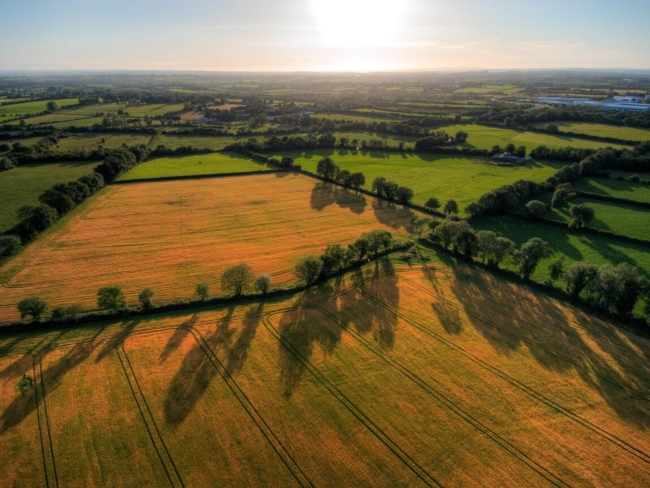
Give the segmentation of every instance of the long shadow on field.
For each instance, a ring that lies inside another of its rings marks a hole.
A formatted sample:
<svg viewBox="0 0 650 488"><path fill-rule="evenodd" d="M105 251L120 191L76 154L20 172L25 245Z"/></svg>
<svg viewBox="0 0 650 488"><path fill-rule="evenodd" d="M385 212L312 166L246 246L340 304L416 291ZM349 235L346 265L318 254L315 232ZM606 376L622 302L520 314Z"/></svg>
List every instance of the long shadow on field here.
<svg viewBox="0 0 650 488"><path fill-rule="evenodd" d="M197 341L186 355L179 369L171 381L164 403L164 416L167 423L177 425L183 422L204 394L213 378L219 373L199 343ZM212 348L226 339L223 332L228 330L235 307L231 307L227 311L225 316L218 321L216 331L204 339Z"/></svg>
<svg viewBox="0 0 650 488"><path fill-rule="evenodd" d="M39 377L35 378L36 386L23 396L17 393L16 397L0 416L0 436L8 430L16 426L32 413L36 409L35 392L42 384L46 396L50 394L60 386L62 378L70 371L85 361L93 352L98 347L99 343L93 340L102 332L100 328L96 335L89 341L77 343L59 358L44 369ZM37 353L44 352L43 348ZM31 355L29 358L31 363Z"/></svg>
<svg viewBox="0 0 650 488"><path fill-rule="evenodd" d="M332 295L333 291L332 286L324 285L318 288L307 291L295 304L295 308L284 313L279 319L273 316L272 320L282 336L292 347L288 347L280 342L278 351L280 374L280 384L283 396L289 398L299 386L306 367L305 362L312 358L314 346L318 345L326 356L331 355L339 343L343 330L319 311L309 307L309 303L315 300L319 302Z"/></svg>
<svg viewBox="0 0 650 488"><path fill-rule="evenodd" d="M356 214L362 214L365 210L367 203L364 195L327 182L322 182L315 185L312 191L310 199L311 208L316 210L321 211L329 205L336 204L341 208L347 209Z"/></svg>
<svg viewBox="0 0 650 488"><path fill-rule="evenodd" d="M228 352L226 367L227 371L231 374L241 371L248 356L248 351L262 318L262 313L264 306L264 302L259 302L256 307L251 307L245 314L242 321L242 328L237 339Z"/></svg>
<svg viewBox="0 0 650 488"><path fill-rule="evenodd" d="M410 224L408 228L403 224L406 222L411 222L415 217L415 215L410 208L399 206L381 199L374 199L372 205L373 210L377 221L394 229L405 228L410 231Z"/></svg>
<svg viewBox="0 0 650 488"><path fill-rule="evenodd" d="M178 326L173 335L169 339L161 352L159 359L159 364L165 362L169 355L177 349L191 331L191 327L197 322L198 315L195 313L187 320Z"/></svg>
<svg viewBox="0 0 650 488"><path fill-rule="evenodd" d="M95 362L98 363L114 351L119 346L129 337L131 333L138 323L138 320L132 320L126 323L125 323L123 328L116 334L110 337L105 341L102 350L98 354L96 358Z"/></svg>
<svg viewBox="0 0 650 488"><path fill-rule="evenodd" d="M557 302L549 298L535 294L483 272L460 265L453 268L454 276L451 281L452 294L466 313L472 326L486 339L499 354L510 355L517 350L526 349L543 368L557 374L578 374L584 383L597 392L621 418L642 428L650 428L650 365L648 361L649 341L644 341L645 350L641 353L620 343L634 336L578 311L574 313L567 309L561 308ZM583 324L585 328L579 328L573 321ZM525 360L526 352L520 358Z"/></svg>

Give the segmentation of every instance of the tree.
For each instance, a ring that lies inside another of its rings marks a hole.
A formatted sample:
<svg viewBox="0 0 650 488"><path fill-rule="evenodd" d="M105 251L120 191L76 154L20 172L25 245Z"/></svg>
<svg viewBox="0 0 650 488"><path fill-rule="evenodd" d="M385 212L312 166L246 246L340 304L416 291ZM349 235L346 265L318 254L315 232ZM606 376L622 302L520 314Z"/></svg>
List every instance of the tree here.
<svg viewBox="0 0 650 488"><path fill-rule="evenodd" d="M361 260L367 255L370 248L370 244L366 238L362 236L357 239L354 243L348 246L348 251L352 251L358 255L358 259Z"/></svg>
<svg viewBox="0 0 650 488"><path fill-rule="evenodd" d="M598 273L598 266L589 263L575 262L569 267L564 275L564 278L566 282L566 292L572 297L577 298L590 281L597 277Z"/></svg>
<svg viewBox="0 0 650 488"><path fill-rule="evenodd" d="M448 249L449 245L453 242L454 231L451 225L454 221L445 220L435 228L434 232L434 236L439 239L444 249Z"/></svg>
<svg viewBox="0 0 650 488"><path fill-rule="evenodd" d="M59 108L56 102L54 101L49 101L46 106L46 110L49 112L56 112L58 109Z"/></svg>
<svg viewBox="0 0 650 488"><path fill-rule="evenodd" d="M334 181L339 171L339 167L333 162L331 158L327 157L320 160L317 165L317 174L324 178L325 180Z"/></svg>
<svg viewBox="0 0 650 488"><path fill-rule="evenodd" d="M126 308L126 299L121 287L117 285L111 285L100 288L97 295L97 303L99 308L115 312Z"/></svg>
<svg viewBox="0 0 650 488"><path fill-rule="evenodd" d="M399 186L396 192L396 197L398 202L402 204L406 204L410 203L414 195L413 190L407 187L403 187Z"/></svg>
<svg viewBox="0 0 650 488"><path fill-rule="evenodd" d="M44 230L52 225L58 218L58 214L56 210L48 205L43 203L36 205L26 205L21 207L18 211L18 216L24 226L28 229L38 232Z"/></svg>
<svg viewBox="0 0 650 488"><path fill-rule="evenodd" d="M21 247L21 242L19 237L15 235L0 236L0 259L9 256L15 255L20 251Z"/></svg>
<svg viewBox="0 0 650 488"><path fill-rule="evenodd" d="M549 278L551 283L553 283L562 277L564 269L564 263L565 257L566 256L562 255L549 264L548 268L549 272Z"/></svg>
<svg viewBox="0 0 650 488"><path fill-rule="evenodd" d="M520 146L516 148L515 154L516 156L522 158L524 158L526 155L527 150L525 146Z"/></svg>
<svg viewBox="0 0 650 488"><path fill-rule="evenodd" d="M569 212L573 219L569 226L570 229L579 229L590 222L594 216L594 209L586 205L570 205Z"/></svg>
<svg viewBox="0 0 650 488"><path fill-rule="evenodd" d="M465 143L469 134L463 131L458 131L455 135L455 142L460 144Z"/></svg>
<svg viewBox="0 0 650 488"><path fill-rule="evenodd" d="M531 214L536 217L540 217L544 215L548 210L547 205L540 201L536 200L531 200L525 205Z"/></svg>
<svg viewBox="0 0 650 488"><path fill-rule="evenodd" d="M83 306L80 304L75 304L67 307L57 307L52 310L52 314L51 316L52 320L60 322L73 321L77 321L79 317L83 311Z"/></svg>
<svg viewBox="0 0 650 488"><path fill-rule="evenodd" d="M441 207L441 205L438 199L434 197L428 199L426 203L424 205L425 207L435 211L436 210Z"/></svg>
<svg viewBox="0 0 650 488"><path fill-rule="evenodd" d="M364 185L366 181L365 176L363 173L359 172L355 172L350 175L349 180L349 186L355 190L357 191Z"/></svg>
<svg viewBox="0 0 650 488"><path fill-rule="evenodd" d="M260 274L256 279L254 283L254 288L263 294L266 294L269 290L271 286L272 281L272 277L268 274Z"/></svg>
<svg viewBox="0 0 650 488"><path fill-rule="evenodd" d="M381 194L388 200L395 201L397 197L397 193L399 188L399 184L389 181L385 181L382 186L382 190Z"/></svg>
<svg viewBox="0 0 650 488"><path fill-rule="evenodd" d="M555 208L561 205L567 201L575 197L575 194L572 190L571 183L562 183L556 187L552 198L551 207Z"/></svg>
<svg viewBox="0 0 650 488"><path fill-rule="evenodd" d="M312 285L319 277L323 268L323 262L319 257L312 255L299 259L294 268L294 272L298 278L305 282L307 286Z"/></svg>
<svg viewBox="0 0 650 488"><path fill-rule="evenodd" d="M520 266L520 271L524 280L529 280L530 275L534 272L540 260L551 256L554 252L547 242L539 238L535 237L521 245L520 249L514 253L513 257Z"/></svg>
<svg viewBox="0 0 650 488"><path fill-rule="evenodd" d="M251 267L245 263L240 263L225 270L221 277L221 285L222 289L232 291L235 296L240 296L245 287L248 287L255 277Z"/></svg>
<svg viewBox="0 0 650 488"><path fill-rule="evenodd" d="M196 285L195 292L198 295L201 300L205 300L208 298L209 294L209 286L207 283L203 282Z"/></svg>
<svg viewBox="0 0 650 488"><path fill-rule="evenodd" d="M328 244L321 258L323 262L323 269L326 275L338 271L345 263L346 253L340 244Z"/></svg>
<svg viewBox="0 0 650 488"><path fill-rule="evenodd" d="M416 246L419 250L419 241L421 238L423 232L427 229L431 229L431 223L435 220L431 217L427 216L421 216L415 218L412 223L413 232L417 235Z"/></svg>
<svg viewBox="0 0 650 488"><path fill-rule="evenodd" d="M443 211L446 215L457 214L459 210L458 211L458 206L455 200L451 199L449 199L446 203L443 209Z"/></svg>
<svg viewBox="0 0 650 488"><path fill-rule="evenodd" d="M456 238L457 243L461 253L466 257L471 258L474 254L476 241L477 239L473 229L469 228L469 223L468 228L461 231ZM458 221L461 222L468 223L465 221Z"/></svg>
<svg viewBox="0 0 650 488"><path fill-rule="evenodd" d="M18 303L17 307L22 319L27 316L31 314L33 320L39 320L41 316L49 307L48 303L44 300L36 296L31 296L22 300Z"/></svg>
<svg viewBox="0 0 650 488"><path fill-rule="evenodd" d="M146 288L138 295L138 299L143 309L146 310L150 309L152 305L152 298L155 293L151 288Z"/></svg>
<svg viewBox="0 0 650 488"><path fill-rule="evenodd" d="M371 190L377 194L378 195L383 195L383 186L386 181L387 181L386 178L382 177L376 177L373 181L372 183Z"/></svg>
<svg viewBox="0 0 650 488"><path fill-rule="evenodd" d="M370 249L372 248L375 259L378 258L379 249L382 245L386 249L389 247L392 240L392 234L386 230L376 229L369 232L362 234L362 238L368 242Z"/></svg>

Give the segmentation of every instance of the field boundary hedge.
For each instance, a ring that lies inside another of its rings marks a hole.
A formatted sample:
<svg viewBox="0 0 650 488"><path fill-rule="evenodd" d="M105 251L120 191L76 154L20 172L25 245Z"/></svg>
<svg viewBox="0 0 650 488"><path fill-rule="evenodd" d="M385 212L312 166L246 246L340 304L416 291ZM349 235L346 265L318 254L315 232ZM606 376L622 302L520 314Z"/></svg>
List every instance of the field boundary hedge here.
<svg viewBox="0 0 650 488"><path fill-rule="evenodd" d="M293 172L296 170L286 169L277 169L259 170L247 172L235 172L214 174L198 175L172 176L148 178L142 178L127 180L115 181L110 184L112 185L122 185L134 183L142 183L151 182L170 181L181 180L218 178L255 175Z"/></svg>
<svg viewBox="0 0 650 488"><path fill-rule="evenodd" d="M606 195L599 194L590 192L580 191L574 191L578 197L586 198L603 201L614 203L618 203L637 207L650 209L650 202L644 202Z"/></svg>

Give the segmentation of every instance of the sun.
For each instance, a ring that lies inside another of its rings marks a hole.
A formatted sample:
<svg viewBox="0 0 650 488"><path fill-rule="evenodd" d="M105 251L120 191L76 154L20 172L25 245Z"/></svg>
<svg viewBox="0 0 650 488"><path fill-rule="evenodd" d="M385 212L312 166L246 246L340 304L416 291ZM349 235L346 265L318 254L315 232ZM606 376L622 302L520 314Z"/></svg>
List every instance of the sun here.
<svg viewBox="0 0 650 488"><path fill-rule="evenodd" d="M322 32L325 42L328 46L354 48L379 47L389 46L395 42L399 33L398 22L404 11L404 1L386 0L312 0L312 10L318 21L318 28Z"/></svg>

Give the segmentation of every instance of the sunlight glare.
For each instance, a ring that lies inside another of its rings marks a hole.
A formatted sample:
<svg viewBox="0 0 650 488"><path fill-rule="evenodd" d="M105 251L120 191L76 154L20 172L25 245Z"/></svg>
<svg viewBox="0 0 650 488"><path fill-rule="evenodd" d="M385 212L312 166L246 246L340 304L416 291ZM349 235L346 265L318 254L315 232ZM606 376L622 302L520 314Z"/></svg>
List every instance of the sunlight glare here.
<svg viewBox="0 0 650 488"><path fill-rule="evenodd" d="M313 12L318 21L318 28L323 34L327 46L355 48L390 46L395 41L398 34L398 22L405 9L404 1L386 0L312 0Z"/></svg>

